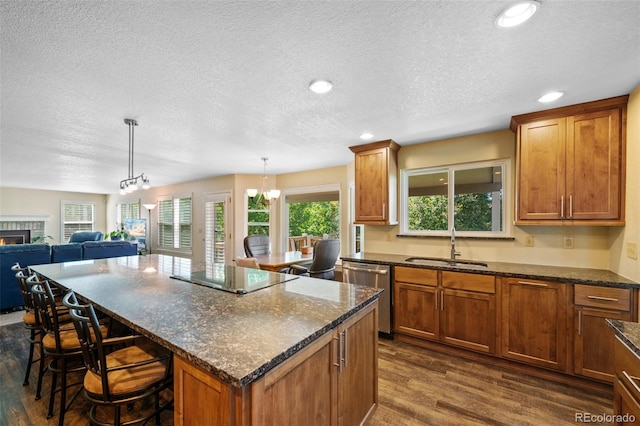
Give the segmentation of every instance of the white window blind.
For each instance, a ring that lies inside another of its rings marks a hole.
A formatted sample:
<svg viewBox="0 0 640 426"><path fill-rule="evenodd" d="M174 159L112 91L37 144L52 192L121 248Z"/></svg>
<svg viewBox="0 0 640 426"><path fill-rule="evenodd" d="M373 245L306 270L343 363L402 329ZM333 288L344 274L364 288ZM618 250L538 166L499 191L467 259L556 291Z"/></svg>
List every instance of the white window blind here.
<svg viewBox="0 0 640 426"><path fill-rule="evenodd" d="M158 205L158 244L160 248L169 249L190 249L192 242L191 228L192 214L191 195L187 196L170 196L160 197Z"/></svg>
<svg viewBox="0 0 640 426"><path fill-rule="evenodd" d="M94 225L94 203L71 202L63 201L62 209L63 227L63 241L68 241L72 233L79 231L93 231Z"/></svg>
<svg viewBox="0 0 640 426"><path fill-rule="evenodd" d="M135 201L126 201L122 203L117 205L117 223L122 224L127 219L140 219L140 204L139 199Z"/></svg>

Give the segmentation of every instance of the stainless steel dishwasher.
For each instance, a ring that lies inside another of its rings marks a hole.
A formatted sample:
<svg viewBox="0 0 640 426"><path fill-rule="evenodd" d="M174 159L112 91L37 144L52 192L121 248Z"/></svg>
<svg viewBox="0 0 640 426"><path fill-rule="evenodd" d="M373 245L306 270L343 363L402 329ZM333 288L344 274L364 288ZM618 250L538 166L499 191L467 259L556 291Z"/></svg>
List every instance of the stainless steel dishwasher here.
<svg viewBox="0 0 640 426"><path fill-rule="evenodd" d="M344 261L342 264L343 276L344 282L368 286L384 290L379 297L379 312L378 316L379 322L379 331L390 336L392 331L391 322L391 308L392 304L390 266L386 265Z"/></svg>

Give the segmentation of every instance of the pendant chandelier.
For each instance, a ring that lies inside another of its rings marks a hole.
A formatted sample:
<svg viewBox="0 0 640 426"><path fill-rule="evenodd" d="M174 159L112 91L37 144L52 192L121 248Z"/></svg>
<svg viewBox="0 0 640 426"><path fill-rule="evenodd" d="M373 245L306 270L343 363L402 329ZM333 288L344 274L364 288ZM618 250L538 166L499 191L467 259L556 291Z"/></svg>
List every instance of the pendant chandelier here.
<svg viewBox="0 0 640 426"><path fill-rule="evenodd" d="M149 189L150 187L149 179L143 173L137 176L134 176L134 127L138 125L137 121L132 119L124 119L124 123L129 126L129 150L128 177L120 181L120 194L124 194L131 193L139 189L138 184L140 182L143 189Z"/></svg>
<svg viewBox="0 0 640 426"><path fill-rule="evenodd" d="M261 159L264 163L263 175L260 189L247 189L247 195L253 199L257 202L267 204L265 205L271 206L277 199L280 195L281 190L275 189L268 189L268 180L266 172L266 167L268 159L267 157L261 157Z"/></svg>

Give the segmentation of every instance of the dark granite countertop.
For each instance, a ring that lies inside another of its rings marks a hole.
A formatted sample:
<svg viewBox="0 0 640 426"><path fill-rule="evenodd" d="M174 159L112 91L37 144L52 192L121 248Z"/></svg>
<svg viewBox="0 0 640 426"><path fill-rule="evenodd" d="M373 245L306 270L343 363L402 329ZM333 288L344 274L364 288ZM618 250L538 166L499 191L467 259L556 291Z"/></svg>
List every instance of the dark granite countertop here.
<svg viewBox="0 0 640 426"><path fill-rule="evenodd" d="M607 270L595 269L512 263L496 262L483 262L488 266L482 267L474 265L465 265L461 263L455 265L437 264L419 264L406 261L412 255L407 255L372 253L361 253L340 257L344 261L363 262L375 264L382 264L444 270L529 279L537 279L558 282L624 288L640 288L640 284L636 282ZM463 258L458 261L465 262Z"/></svg>
<svg viewBox="0 0 640 426"><path fill-rule="evenodd" d="M183 281L170 278L171 275L183 275L201 269L188 259L159 255L147 255L32 266L34 270L65 288L72 288L79 297L91 301L101 310L154 341L234 386L242 387L260 377L319 337L376 300L381 290L372 288L304 277L242 295L238 295Z"/></svg>
<svg viewBox="0 0 640 426"><path fill-rule="evenodd" d="M606 319L606 321L610 327L614 330L615 335L619 337L636 355L640 357L640 325L639 323L610 319Z"/></svg>

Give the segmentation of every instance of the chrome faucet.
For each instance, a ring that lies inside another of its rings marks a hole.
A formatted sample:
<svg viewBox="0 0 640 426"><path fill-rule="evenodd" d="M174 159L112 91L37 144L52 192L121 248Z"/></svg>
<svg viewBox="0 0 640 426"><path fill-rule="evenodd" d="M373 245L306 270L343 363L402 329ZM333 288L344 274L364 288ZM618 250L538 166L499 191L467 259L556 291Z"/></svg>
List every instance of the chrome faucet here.
<svg viewBox="0 0 640 426"><path fill-rule="evenodd" d="M461 256L461 252L457 252L456 250L455 241L455 227L454 225L451 229L451 260L454 261L456 260L456 256Z"/></svg>

